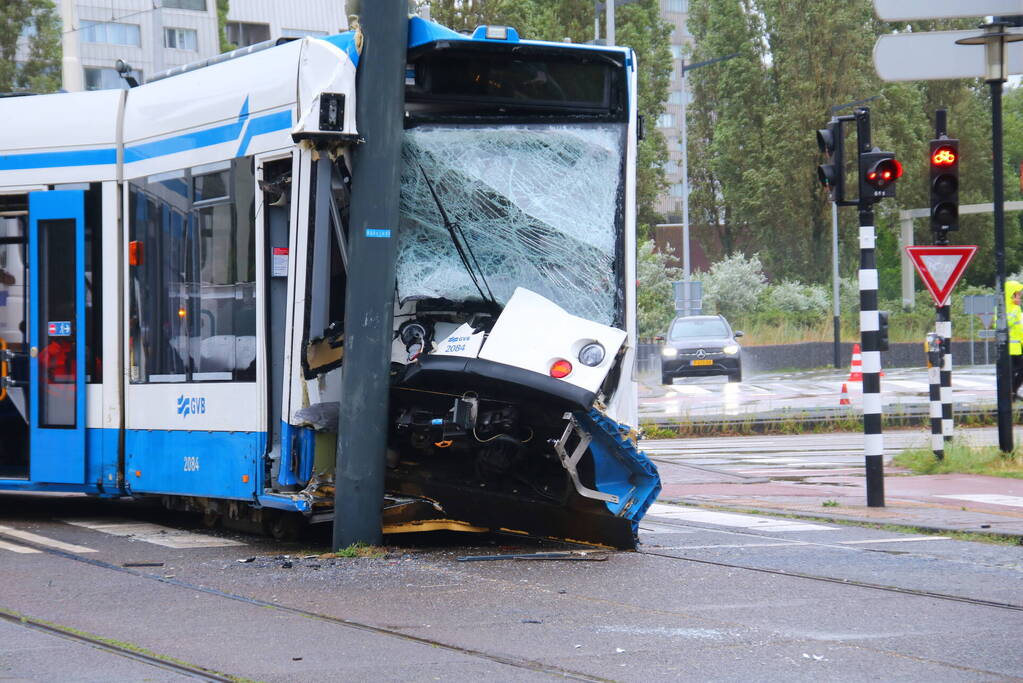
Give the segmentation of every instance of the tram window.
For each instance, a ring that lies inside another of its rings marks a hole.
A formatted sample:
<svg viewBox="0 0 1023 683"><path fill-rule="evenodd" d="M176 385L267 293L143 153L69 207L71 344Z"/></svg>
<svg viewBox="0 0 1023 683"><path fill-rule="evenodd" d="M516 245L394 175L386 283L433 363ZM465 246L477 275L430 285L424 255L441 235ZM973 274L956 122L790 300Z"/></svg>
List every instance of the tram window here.
<svg viewBox="0 0 1023 683"><path fill-rule="evenodd" d="M100 183L93 183L85 193L85 285L86 289L85 332L86 383L102 383L103 300L102 281L102 192Z"/></svg>
<svg viewBox="0 0 1023 683"><path fill-rule="evenodd" d="M0 215L0 237L8 243L0 244L0 336L13 348L20 349L25 337L25 292L27 257L24 243L13 242L15 238L24 238L26 234L27 207L16 205L9 216ZM15 202L3 201L8 198L0 197L0 208L6 209Z"/></svg>
<svg viewBox="0 0 1023 683"><path fill-rule="evenodd" d="M134 260L129 265L131 275L130 366L132 383L255 381L255 237L252 207L254 188L251 159L240 159L215 168L203 167L131 182L130 240L134 245Z"/></svg>
<svg viewBox="0 0 1023 683"><path fill-rule="evenodd" d="M41 427L76 427L77 370L75 362L77 340L70 332L75 315L76 279L65 274L75 272L75 250L66 247L75 244L75 221L71 219L48 219L38 221L40 275L39 284L39 320L35 322L40 350L38 354L39 372L39 418Z"/></svg>
<svg viewBox="0 0 1023 683"><path fill-rule="evenodd" d="M103 323L102 270L102 188L100 183L54 184L53 190L84 190L85 305L85 379L87 383L102 383L102 355Z"/></svg>

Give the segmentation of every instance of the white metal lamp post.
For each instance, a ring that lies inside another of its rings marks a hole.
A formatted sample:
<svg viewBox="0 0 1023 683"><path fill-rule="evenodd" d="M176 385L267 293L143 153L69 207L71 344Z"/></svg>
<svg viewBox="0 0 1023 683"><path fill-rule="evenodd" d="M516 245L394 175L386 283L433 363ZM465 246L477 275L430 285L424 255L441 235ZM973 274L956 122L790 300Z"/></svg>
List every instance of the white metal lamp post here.
<svg viewBox="0 0 1023 683"><path fill-rule="evenodd" d="M1007 23L994 22L983 26L984 33L955 41L963 45L985 45L985 79L990 86L992 99L993 196L995 243L997 322L996 333L997 350L996 385L998 429L1000 450L1007 453L1013 450L1011 378L1011 361L1008 351L1008 335L1004 295L1005 287L1004 198L1003 132L1002 117L1002 94L1003 84L1007 79L1007 43L1023 40L1023 35L1006 32Z"/></svg>

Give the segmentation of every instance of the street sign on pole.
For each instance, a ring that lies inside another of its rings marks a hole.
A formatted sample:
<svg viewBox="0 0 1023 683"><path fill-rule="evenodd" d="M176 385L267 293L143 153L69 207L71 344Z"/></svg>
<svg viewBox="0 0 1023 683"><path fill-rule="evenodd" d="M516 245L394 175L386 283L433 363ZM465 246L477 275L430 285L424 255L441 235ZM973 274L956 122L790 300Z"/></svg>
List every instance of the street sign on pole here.
<svg viewBox="0 0 1023 683"><path fill-rule="evenodd" d="M990 15L1015 15L1023 13L1023 6L1019 0L970 0L966 2L962 0L874 0L875 13L883 21L908 21L924 19L979 17Z"/></svg>
<svg viewBox="0 0 1023 683"><path fill-rule="evenodd" d="M977 30L967 30L893 34L881 36L876 42L873 53L875 68L880 78L885 81L900 81L981 78L987 73L984 45L957 45L956 41L977 35ZM1023 74L1023 43L1016 42L1007 44L1007 70L1010 75ZM1022 28L1009 28L1008 33L1023 33Z"/></svg>
<svg viewBox="0 0 1023 683"><path fill-rule="evenodd" d="M976 245L958 245L956 246L907 246L905 249L935 302L936 306L945 306L952 291L978 249Z"/></svg>

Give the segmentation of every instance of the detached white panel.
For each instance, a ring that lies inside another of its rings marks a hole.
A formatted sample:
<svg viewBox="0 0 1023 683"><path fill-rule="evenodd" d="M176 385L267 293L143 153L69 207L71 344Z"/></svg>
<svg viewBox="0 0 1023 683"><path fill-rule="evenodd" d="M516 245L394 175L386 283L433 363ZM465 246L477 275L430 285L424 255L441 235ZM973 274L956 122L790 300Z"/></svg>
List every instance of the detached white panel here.
<svg viewBox="0 0 1023 683"><path fill-rule="evenodd" d="M569 360L574 370L562 380L593 392L597 391L610 369L620 348L627 336L625 331L571 315L545 297L520 287L516 289L494 326L479 355L480 358L533 371L549 377L550 364L560 359ZM598 342L606 349L603 361L596 367L585 366L578 359L578 354L583 347L592 342Z"/></svg>

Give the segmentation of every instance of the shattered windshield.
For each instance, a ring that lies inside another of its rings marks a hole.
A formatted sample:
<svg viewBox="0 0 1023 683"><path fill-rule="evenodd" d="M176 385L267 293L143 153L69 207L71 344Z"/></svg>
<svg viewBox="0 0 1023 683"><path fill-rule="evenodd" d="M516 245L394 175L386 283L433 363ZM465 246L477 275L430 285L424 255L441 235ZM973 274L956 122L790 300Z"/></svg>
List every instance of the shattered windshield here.
<svg viewBox="0 0 1023 683"><path fill-rule="evenodd" d="M434 126L406 130L404 140L397 284L400 300L442 298L457 301L480 298L480 293L458 253L424 176L428 176L440 203L469 251L467 260L477 278L487 284L500 305L506 303L518 285L539 293L573 314L603 324L614 324L622 292L615 244L620 233L624 124L534 125L490 127Z"/></svg>

